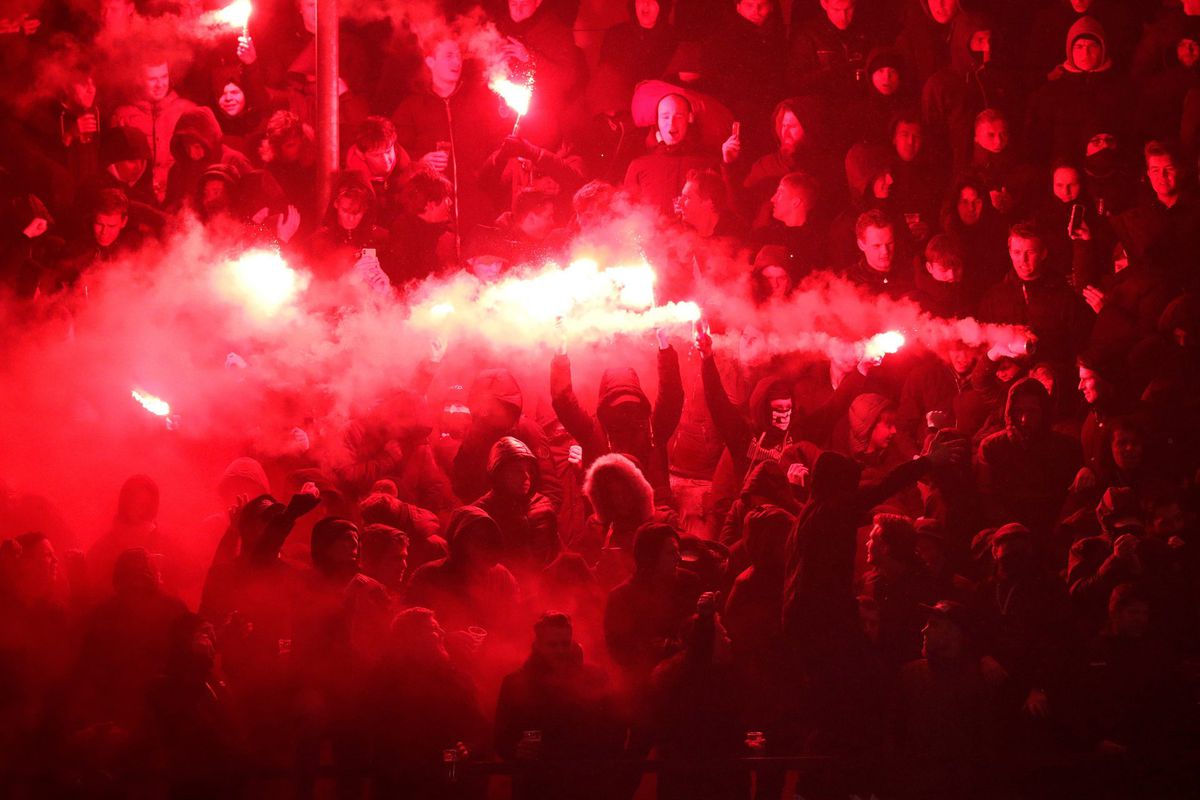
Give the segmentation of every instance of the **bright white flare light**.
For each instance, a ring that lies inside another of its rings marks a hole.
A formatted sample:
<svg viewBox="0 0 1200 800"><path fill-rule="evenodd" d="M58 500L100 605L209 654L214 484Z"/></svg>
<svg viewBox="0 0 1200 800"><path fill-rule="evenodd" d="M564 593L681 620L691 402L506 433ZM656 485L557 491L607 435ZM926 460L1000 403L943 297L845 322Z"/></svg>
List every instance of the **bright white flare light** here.
<svg viewBox="0 0 1200 800"><path fill-rule="evenodd" d="M267 316L273 315L294 298L302 286L297 273L291 269L279 253L271 250L251 250L228 262L223 274L224 290L255 313Z"/></svg>
<svg viewBox="0 0 1200 800"><path fill-rule="evenodd" d="M906 344L906 338L901 332L892 330L877 334L866 341L864 348L864 356L871 359L879 359L886 355L898 352Z"/></svg>
<svg viewBox="0 0 1200 800"><path fill-rule="evenodd" d="M455 310L453 305L449 303L440 303L430 308L430 314L435 318L443 318L455 312Z"/></svg>
<svg viewBox="0 0 1200 800"><path fill-rule="evenodd" d="M131 395L145 410L156 416L165 417L170 414L170 406L166 401L158 397L148 393L142 392L137 389L132 389Z"/></svg>
<svg viewBox="0 0 1200 800"><path fill-rule="evenodd" d="M203 15L202 20L211 26L225 26L240 29L244 32L248 24L248 20L253 10L251 0L235 0L227 6Z"/></svg>
<svg viewBox="0 0 1200 800"><path fill-rule="evenodd" d="M489 80L489 88L503 99L506 104L520 117L528 113L532 95L532 87L531 83L522 84L514 82L505 77L498 75Z"/></svg>

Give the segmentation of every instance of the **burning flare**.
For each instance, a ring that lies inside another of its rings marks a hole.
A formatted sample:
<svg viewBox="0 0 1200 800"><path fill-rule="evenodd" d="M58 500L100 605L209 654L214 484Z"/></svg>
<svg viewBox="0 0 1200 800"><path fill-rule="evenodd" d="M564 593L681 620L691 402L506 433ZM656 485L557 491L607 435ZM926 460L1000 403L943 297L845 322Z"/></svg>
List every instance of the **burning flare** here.
<svg viewBox="0 0 1200 800"><path fill-rule="evenodd" d="M468 275L441 286L414 308L412 320L417 324L441 331L450 325L470 332L484 326L495 331L502 340L518 346L522 336L532 340L525 345L566 334L575 339L601 339L623 333L637 333L658 327L695 322L700 316L700 308L694 301L655 305L655 271L647 262L603 268L593 259L580 258L563 268L552 262L539 269L523 271L492 284L482 284Z"/></svg>
<svg viewBox="0 0 1200 800"><path fill-rule="evenodd" d="M277 251L267 250L251 250L226 264L225 268L219 271L219 286L225 294L243 305L253 313L264 316L272 316L290 302L303 287L300 276L291 268Z"/></svg>
<svg viewBox="0 0 1200 800"><path fill-rule="evenodd" d="M864 345L864 357L870 359L880 359L886 355L897 353L906 344L906 338L901 332L892 330L877 334L866 341Z"/></svg>
<svg viewBox="0 0 1200 800"><path fill-rule="evenodd" d="M146 410L155 416L166 417L171 413L170 405L164 400L151 394L140 391L136 388L131 391L131 396Z"/></svg>
<svg viewBox="0 0 1200 800"><path fill-rule="evenodd" d="M226 7L207 13L201 17L202 22L211 27L230 27L240 29L243 36L247 35L248 20L253 10L250 0L235 0Z"/></svg>
<svg viewBox="0 0 1200 800"><path fill-rule="evenodd" d="M516 83L501 75L496 75L489 82L489 88L503 99L507 106L516 113L518 120L528 113L532 96L532 80L523 84Z"/></svg>

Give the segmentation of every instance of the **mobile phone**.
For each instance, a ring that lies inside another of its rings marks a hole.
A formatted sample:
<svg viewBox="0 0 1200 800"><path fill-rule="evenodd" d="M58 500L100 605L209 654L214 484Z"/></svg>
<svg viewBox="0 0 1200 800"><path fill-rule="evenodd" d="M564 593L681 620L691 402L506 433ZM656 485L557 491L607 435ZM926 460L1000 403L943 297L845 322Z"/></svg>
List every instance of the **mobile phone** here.
<svg viewBox="0 0 1200 800"><path fill-rule="evenodd" d="M361 253L362 257L369 257L373 258L377 257L376 250L375 248L363 248Z"/></svg>
<svg viewBox="0 0 1200 800"><path fill-rule="evenodd" d="M1085 212L1085 206L1078 203L1072 204L1068 229L1069 236L1074 236L1078 234L1084 224Z"/></svg>

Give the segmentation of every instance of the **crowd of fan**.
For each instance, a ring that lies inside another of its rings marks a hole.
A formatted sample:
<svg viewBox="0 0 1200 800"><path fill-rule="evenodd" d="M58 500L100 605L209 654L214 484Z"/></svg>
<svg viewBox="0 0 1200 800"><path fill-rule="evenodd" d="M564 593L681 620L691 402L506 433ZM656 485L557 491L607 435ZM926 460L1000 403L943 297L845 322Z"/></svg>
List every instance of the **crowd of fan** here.
<svg viewBox="0 0 1200 800"><path fill-rule="evenodd" d="M159 486L143 475L124 484L113 522L84 555L34 528L36 503L12 490L1 497L0 772L21 776L30 796L117 794L136 776L159 774L177 797L231 796L271 770L293 771L302 794L313 792L321 764L336 767L339 792L475 798L486 790L473 763L514 762L514 797L630 798L642 775L628 764L653 754L671 766L656 778L660 798L779 797L785 769L762 761L755 774L710 768L743 756L830 755L806 769L803 797L1194 796L1200 576L1196 497L1200 475L1200 189L1200 2L1182 0L793 0L510 1L490 10L508 67L535 75L533 107L516 128L469 45L480 29L447 0L442 24L341 21L341 164L327 208L317 208L315 1L259 3L248 31L165 49L148 34L193 23L208 7L99 0L98 6L34 0L3 4L0 282L16 317L75 303L91 277L192 220L226 237L278 246L324 281L359 280L382 294L462 267L484 281L564 253L572 238L618 208L651 208L677 245L659 266L665 299L689 299L702 283L750 281L762 306L784 304L810 274L829 269L871 294L910 299L935 316L1028 326L1036 340L1029 353L953 342L868 361L726 353L703 330L678 349L660 333L653 402L633 369L606 365L597 398L576 396L568 354L552 357L548 416L506 369L442 376L436 348L412 390L387 399L347 432L348 467L243 453L220 478L211 516L173 538L158 530ZM198 564L178 537L213 545Z"/></svg>

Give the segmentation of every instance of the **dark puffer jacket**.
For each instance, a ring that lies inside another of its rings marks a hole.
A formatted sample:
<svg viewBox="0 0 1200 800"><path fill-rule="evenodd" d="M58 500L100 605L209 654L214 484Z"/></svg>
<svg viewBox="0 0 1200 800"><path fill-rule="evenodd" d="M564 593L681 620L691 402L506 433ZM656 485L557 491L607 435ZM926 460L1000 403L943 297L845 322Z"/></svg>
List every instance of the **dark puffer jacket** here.
<svg viewBox="0 0 1200 800"><path fill-rule="evenodd" d="M537 491L539 479L538 460L522 441L505 435L492 446L487 472L494 488L475 503L496 522L501 535L500 562L520 577L539 572L555 558L562 548L557 529L557 517L553 506L548 499ZM525 462L530 466L531 480L529 493L521 498L502 492L497 485L497 473L513 462Z"/></svg>
<svg viewBox="0 0 1200 800"><path fill-rule="evenodd" d="M553 408L563 426L583 449L584 466L590 465L598 457L612 451L623 452L636 458L654 489L656 501L668 503L671 497L669 475L668 444L681 418L684 402L684 394L678 356L673 347L658 351L658 400L652 407L642 388L636 371L628 367L606 369L601 378L597 410L594 416L584 410L573 390L570 360L564 355L556 356L551 363L550 383ZM627 417L611 413L618 402L633 400L639 408L636 427L625 429L620 426Z"/></svg>

